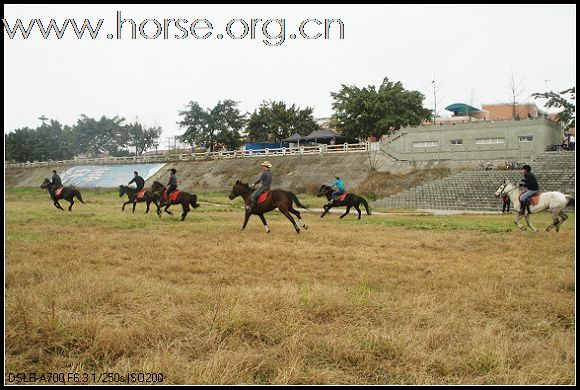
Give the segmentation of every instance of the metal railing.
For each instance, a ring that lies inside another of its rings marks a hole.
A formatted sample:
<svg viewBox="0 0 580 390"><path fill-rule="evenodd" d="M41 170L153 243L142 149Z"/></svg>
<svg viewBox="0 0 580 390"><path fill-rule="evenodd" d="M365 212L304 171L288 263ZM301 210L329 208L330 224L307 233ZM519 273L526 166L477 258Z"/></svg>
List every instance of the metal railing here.
<svg viewBox="0 0 580 390"><path fill-rule="evenodd" d="M314 146L304 146L292 148L270 148L250 150L219 151L213 152L180 153L161 155L116 157L86 158L76 158L72 160L32 162L20 163L5 163L5 168L21 168L66 165L93 164L117 164L140 163L154 163L184 161L202 161L220 159L244 158L282 156L317 155L326 154L349 153L365 152L376 149L371 146L368 141L363 143L351 144L330 145L322 144Z"/></svg>

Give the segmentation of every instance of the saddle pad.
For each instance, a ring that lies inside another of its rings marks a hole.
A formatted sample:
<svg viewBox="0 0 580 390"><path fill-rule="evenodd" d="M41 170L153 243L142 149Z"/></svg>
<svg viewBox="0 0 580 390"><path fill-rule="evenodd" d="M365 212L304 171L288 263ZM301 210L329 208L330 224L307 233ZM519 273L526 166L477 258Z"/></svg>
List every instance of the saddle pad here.
<svg viewBox="0 0 580 390"><path fill-rule="evenodd" d="M140 190L137 194L137 198L140 199L144 198L145 194L145 191L147 190L144 189Z"/></svg>
<svg viewBox="0 0 580 390"><path fill-rule="evenodd" d="M263 193L258 197L257 203L259 204L263 202L263 200L264 202L267 196L270 192L271 191L267 191Z"/></svg>
<svg viewBox="0 0 580 390"><path fill-rule="evenodd" d="M176 201L181 191L180 190L176 190L170 193L170 201ZM167 199L166 192L168 190L165 190L163 194L163 199L165 200Z"/></svg>
<svg viewBox="0 0 580 390"><path fill-rule="evenodd" d="M59 196L64 187L62 186L59 187L59 188L55 190L55 196Z"/></svg>
<svg viewBox="0 0 580 390"><path fill-rule="evenodd" d="M534 206L539 203L539 198L541 193L539 193L535 195L530 199L529 205L530 203L530 206Z"/></svg>
<svg viewBox="0 0 580 390"><path fill-rule="evenodd" d="M337 198L338 201L344 201L345 198L347 194L346 192L344 193Z"/></svg>

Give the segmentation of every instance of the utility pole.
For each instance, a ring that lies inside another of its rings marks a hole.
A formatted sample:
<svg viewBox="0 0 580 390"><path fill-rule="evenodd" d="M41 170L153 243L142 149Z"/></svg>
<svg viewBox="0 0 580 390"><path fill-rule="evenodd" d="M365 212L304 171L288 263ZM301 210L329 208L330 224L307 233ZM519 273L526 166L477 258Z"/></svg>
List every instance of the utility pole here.
<svg viewBox="0 0 580 390"><path fill-rule="evenodd" d="M42 122L42 126L46 125L45 124L45 122L48 118L44 115L41 115L38 119L40 119Z"/></svg>

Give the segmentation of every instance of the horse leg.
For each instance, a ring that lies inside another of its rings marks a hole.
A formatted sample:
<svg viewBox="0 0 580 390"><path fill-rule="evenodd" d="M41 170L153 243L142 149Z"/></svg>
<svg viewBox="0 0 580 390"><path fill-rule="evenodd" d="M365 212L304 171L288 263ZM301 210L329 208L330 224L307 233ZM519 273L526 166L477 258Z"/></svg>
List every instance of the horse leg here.
<svg viewBox="0 0 580 390"><path fill-rule="evenodd" d="M58 200L55 200L54 203L55 207L56 207L61 210L64 211L64 210L59 203Z"/></svg>
<svg viewBox="0 0 580 390"><path fill-rule="evenodd" d="M73 199L71 197L71 200L69 200L70 206L69 204L68 210L69 212L72 211L72 207L74 203L75 203Z"/></svg>
<svg viewBox="0 0 580 390"><path fill-rule="evenodd" d="M242 232L245 229L249 219L251 215L252 214L248 211L250 210L246 210L245 212L244 223L243 221Z"/></svg>
<svg viewBox="0 0 580 390"><path fill-rule="evenodd" d="M359 207L359 204L355 204L354 207L358 213L358 218L360 221L361 217L361 211Z"/></svg>
<svg viewBox="0 0 580 390"><path fill-rule="evenodd" d="M162 214L160 206L155 199L154 201L153 201L156 206L157 209L156 210L158 217L161 218L161 214Z"/></svg>
<svg viewBox="0 0 580 390"><path fill-rule="evenodd" d="M340 220L341 219L347 215L349 213L351 206L347 206L346 211L343 215L340 216Z"/></svg>
<svg viewBox="0 0 580 390"><path fill-rule="evenodd" d="M264 226L267 233L270 233L270 230L265 219L264 215L262 214L258 214L258 215L260 218Z"/></svg>
<svg viewBox="0 0 580 390"><path fill-rule="evenodd" d="M524 217L523 215L518 213L513 223L520 229L522 230L526 230L525 229L519 222L520 219Z"/></svg>
<svg viewBox="0 0 580 390"><path fill-rule="evenodd" d="M297 233L300 234L300 230L298 226L293 218L290 214L287 209L280 210L290 221L293 225Z"/></svg>
<svg viewBox="0 0 580 390"><path fill-rule="evenodd" d="M532 231L536 232L538 231L531 223L530 219L529 214L526 214L525 216L525 220L528 226Z"/></svg>
<svg viewBox="0 0 580 390"><path fill-rule="evenodd" d="M168 209L171 205L172 204L167 204L165 207L164 211L169 214L172 215L172 212L168 211Z"/></svg>
<svg viewBox="0 0 580 390"><path fill-rule="evenodd" d="M296 210L290 206L289 211L298 217L298 220L302 227L306 230L308 229L307 225L302 221L300 213Z"/></svg>
<svg viewBox="0 0 580 390"><path fill-rule="evenodd" d="M122 211L124 211L125 206L130 203L131 203L130 199L129 201L125 202L122 207Z"/></svg>
<svg viewBox="0 0 580 390"><path fill-rule="evenodd" d="M150 209L150 206L151 200L146 200L146 213L147 215Z"/></svg>
<svg viewBox="0 0 580 390"><path fill-rule="evenodd" d="M181 221L183 221L190 210L189 205L188 203L182 203L183 212L182 216Z"/></svg>
<svg viewBox="0 0 580 390"><path fill-rule="evenodd" d="M325 205L324 207L324 211L325 210L321 216L321 218L325 216L329 211L331 207L332 206Z"/></svg>
<svg viewBox="0 0 580 390"><path fill-rule="evenodd" d="M560 218L561 218L558 223L555 227L556 227L556 232L559 232L560 225L566 220L568 219L568 216L562 211L560 211L559 214Z"/></svg>
<svg viewBox="0 0 580 390"><path fill-rule="evenodd" d="M135 201L137 200L133 201L132 213L136 212L135 211L135 209L137 201Z"/></svg>

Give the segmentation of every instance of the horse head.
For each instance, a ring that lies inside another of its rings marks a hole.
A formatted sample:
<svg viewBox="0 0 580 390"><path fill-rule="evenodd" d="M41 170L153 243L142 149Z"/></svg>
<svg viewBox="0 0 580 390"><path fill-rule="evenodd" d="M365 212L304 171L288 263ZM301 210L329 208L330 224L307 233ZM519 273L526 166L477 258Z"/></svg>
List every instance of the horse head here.
<svg viewBox="0 0 580 390"><path fill-rule="evenodd" d="M161 183L158 181L154 181L151 188L153 192L157 192L161 191L165 188L162 183Z"/></svg>
<svg viewBox="0 0 580 390"><path fill-rule="evenodd" d="M504 180L502 184L497 190L495 193L495 197L499 197L508 193L514 189L515 187L513 184L505 179Z"/></svg>
<svg viewBox="0 0 580 390"><path fill-rule="evenodd" d="M327 195L331 189L332 188L328 186L323 184L320 188L317 194L317 197L319 197Z"/></svg>
<svg viewBox="0 0 580 390"><path fill-rule="evenodd" d="M51 181L47 178L45 178L43 182L39 187L44 189L48 187L51 183Z"/></svg>
<svg viewBox="0 0 580 390"><path fill-rule="evenodd" d="M242 195L244 193L251 191L251 189L247 184L242 182L239 180L237 180L229 196L228 196L230 200L232 200L238 196Z"/></svg>
<svg viewBox="0 0 580 390"><path fill-rule="evenodd" d="M127 187L123 185L120 185L119 188L119 197L122 197L125 193L127 189Z"/></svg>

